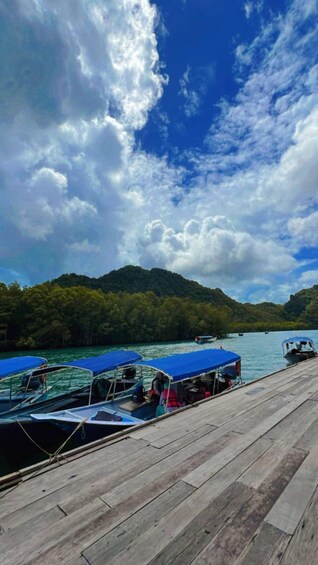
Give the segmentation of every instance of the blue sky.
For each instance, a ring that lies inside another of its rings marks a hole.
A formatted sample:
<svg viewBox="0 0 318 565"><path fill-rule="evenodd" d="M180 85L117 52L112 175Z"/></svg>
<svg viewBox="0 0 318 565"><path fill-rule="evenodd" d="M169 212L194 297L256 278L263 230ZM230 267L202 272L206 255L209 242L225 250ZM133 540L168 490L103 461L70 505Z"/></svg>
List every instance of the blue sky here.
<svg viewBox="0 0 318 565"><path fill-rule="evenodd" d="M160 0L151 3L147 0L2 0L0 7L0 137L0 281L33 285L71 271L96 277L128 264L165 268L213 288L218 287L236 300L286 302L291 294L318 283L318 0Z"/></svg>

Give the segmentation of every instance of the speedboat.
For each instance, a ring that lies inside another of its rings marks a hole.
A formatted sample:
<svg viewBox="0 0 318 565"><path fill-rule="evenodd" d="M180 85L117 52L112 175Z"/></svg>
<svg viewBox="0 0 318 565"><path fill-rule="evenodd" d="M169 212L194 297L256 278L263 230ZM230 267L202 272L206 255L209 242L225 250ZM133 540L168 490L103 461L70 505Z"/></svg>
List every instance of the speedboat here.
<svg viewBox="0 0 318 565"><path fill-rule="evenodd" d="M125 394L111 400L68 410L64 410L51 413L31 414L31 418L39 422L52 422L67 433L72 434L76 431L86 443L113 433L154 419L163 414L204 399L242 384L241 373L241 357L235 353L221 349L205 349L197 351L142 361L138 361L132 364L140 371L139 381L129 395ZM165 377L165 386L158 402L154 402L153 386L149 388L150 381L158 372Z"/></svg>
<svg viewBox="0 0 318 565"><path fill-rule="evenodd" d="M212 343L213 342L217 340L217 337L210 335L203 335L201 336L196 336L194 341L198 344Z"/></svg>
<svg viewBox="0 0 318 565"><path fill-rule="evenodd" d="M311 338L302 336L294 336L286 339L282 342L283 354L288 364L291 365L308 359L317 356L317 354L313 340Z"/></svg>

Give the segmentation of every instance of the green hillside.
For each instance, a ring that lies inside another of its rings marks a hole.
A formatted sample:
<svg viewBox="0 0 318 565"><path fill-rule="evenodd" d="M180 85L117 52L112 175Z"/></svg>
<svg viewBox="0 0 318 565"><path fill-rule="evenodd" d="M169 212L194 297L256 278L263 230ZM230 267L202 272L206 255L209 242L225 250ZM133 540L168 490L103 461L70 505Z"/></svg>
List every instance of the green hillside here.
<svg viewBox="0 0 318 565"><path fill-rule="evenodd" d="M135 266L128 266L113 271L98 278L93 278L72 273L63 275L51 282L63 287L82 286L90 289L116 293L123 292L131 294L138 293L152 292L157 296L162 297L175 296L181 298L186 298L195 302L208 303L215 307L229 307L232 319L238 323L245 322L249 323L268 322L280 322L288 320L288 316L283 307L272 303L264 303L257 305L239 303L228 296L219 288L213 289L205 287L194 281L186 279L180 275L163 269L155 268L148 270Z"/></svg>
<svg viewBox="0 0 318 565"><path fill-rule="evenodd" d="M74 346L119 344L193 339L198 334L210 334L221 337L233 332L289 330L318 328L318 285L300 291L291 297L285 305L279 305L268 302L257 304L239 303L228 296L220 289L206 288L177 274L161 269L146 270L139 267L128 266L97 278L73 274L66 274L54 280L30 287L22 287L17 283L6 285L0 282L0 350L5 351Z"/></svg>

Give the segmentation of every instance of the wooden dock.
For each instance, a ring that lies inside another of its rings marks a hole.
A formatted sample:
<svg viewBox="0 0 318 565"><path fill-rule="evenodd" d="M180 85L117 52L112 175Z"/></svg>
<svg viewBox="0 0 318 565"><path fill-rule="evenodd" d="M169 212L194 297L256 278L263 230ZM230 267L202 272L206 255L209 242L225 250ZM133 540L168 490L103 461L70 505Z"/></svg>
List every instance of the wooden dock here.
<svg viewBox="0 0 318 565"><path fill-rule="evenodd" d="M18 485L0 493L0 565L73 563L82 565L203 564L278 565L311 565L318 562L318 359L312 359L267 377L235 391L207 401L149 425L131 431L106 443L71 456L69 460L32 476L26 475Z"/></svg>

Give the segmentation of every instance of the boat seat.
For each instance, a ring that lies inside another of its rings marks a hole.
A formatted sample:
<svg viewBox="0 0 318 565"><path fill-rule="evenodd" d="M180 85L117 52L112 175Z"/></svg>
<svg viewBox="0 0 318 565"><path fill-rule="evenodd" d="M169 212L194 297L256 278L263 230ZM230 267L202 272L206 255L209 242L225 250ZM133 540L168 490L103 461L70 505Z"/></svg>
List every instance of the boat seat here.
<svg viewBox="0 0 318 565"><path fill-rule="evenodd" d="M129 400L120 404L119 408L125 410L129 412L133 412L142 407L150 405L149 404L149 403L145 401L140 403L136 402L133 401L133 400Z"/></svg>

